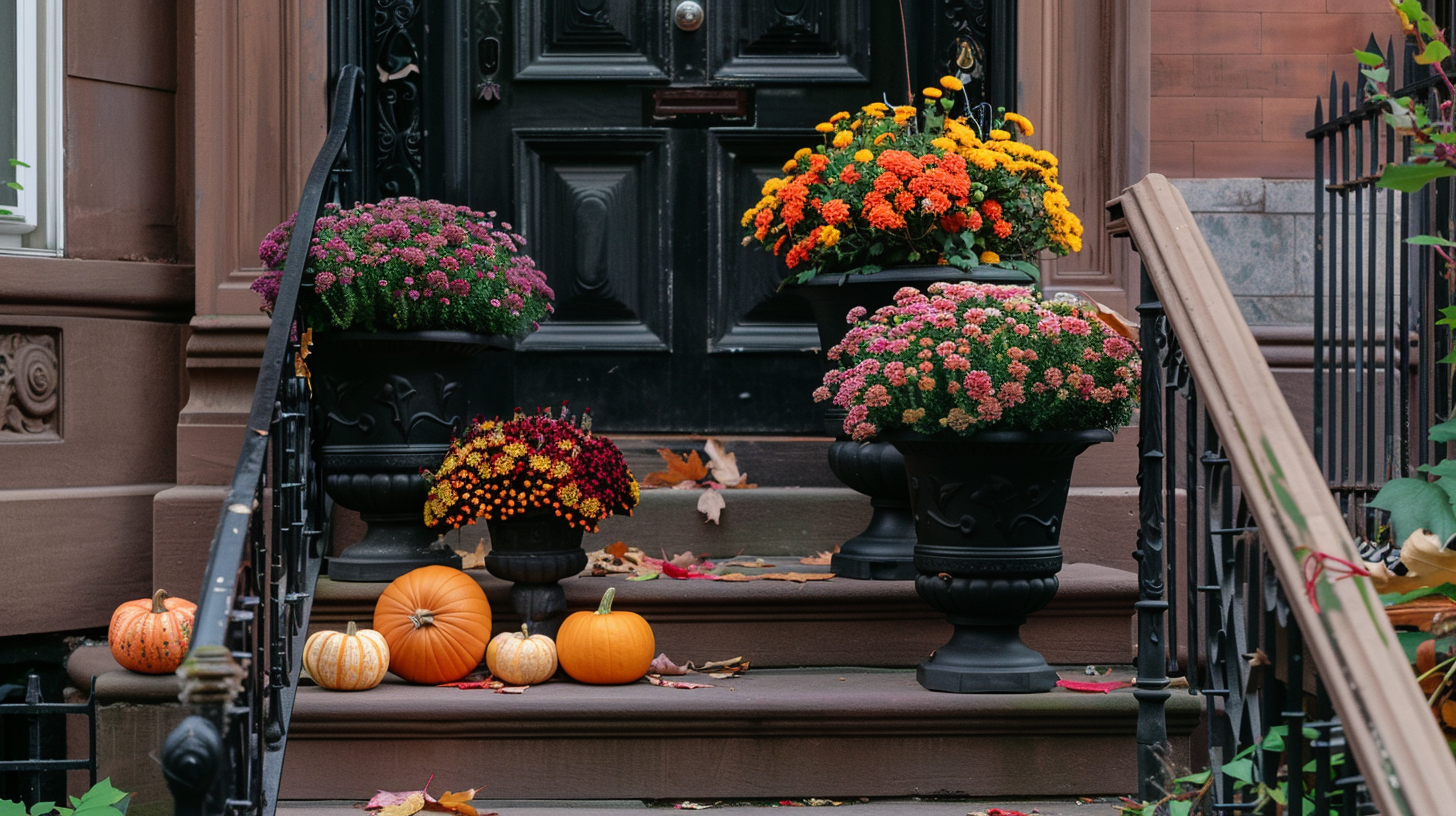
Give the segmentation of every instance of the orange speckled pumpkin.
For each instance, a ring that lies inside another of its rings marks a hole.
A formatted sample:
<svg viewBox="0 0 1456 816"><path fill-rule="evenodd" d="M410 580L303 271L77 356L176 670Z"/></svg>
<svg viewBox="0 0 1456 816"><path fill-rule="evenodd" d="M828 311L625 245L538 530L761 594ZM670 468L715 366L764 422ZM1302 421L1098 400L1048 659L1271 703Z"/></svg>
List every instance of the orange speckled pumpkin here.
<svg viewBox="0 0 1456 816"><path fill-rule="evenodd" d="M348 691L372 689L381 683L388 669L390 654L386 641L376 630L358 630L355 621L349 621L345 632L331 631L319 631L310 635L306 641L302 657L302 664L316 683L326 689Z"/></svg>
<svg viewBox="0 0 1456 816"><path fill-rule="evenodd" d="M390 653L389 669L407 681L424 684L436 684L455 681L473 671L484 656L490 636L492 620L490 606L484 592L473 578L460 570L441 565L432 565L416 569L394 580L379 597L374 613L373 628L385 637Z"/></svg>
<svg viewBox="0 0 1456 816"><path fill-rule="evenodd" d="M108 639L111 652L118 663L129 670L151 674L163 674L175 671L182 662L190 643L197 606L188 600L169 598L165 590L158 589L152 598L125 602L114 611L109 624Z"/></svg>
<svg viewBox="0 0 1456 816"><path fill-rule="evenodd" d="M580 611L568 616L561 626L556 639L557 654L561 668L576 681L593 684L621 684L636 681L647 673L655 654L655 641L650 625L637 613L610 610L616 588L608 588L596 612Z"/></svg>

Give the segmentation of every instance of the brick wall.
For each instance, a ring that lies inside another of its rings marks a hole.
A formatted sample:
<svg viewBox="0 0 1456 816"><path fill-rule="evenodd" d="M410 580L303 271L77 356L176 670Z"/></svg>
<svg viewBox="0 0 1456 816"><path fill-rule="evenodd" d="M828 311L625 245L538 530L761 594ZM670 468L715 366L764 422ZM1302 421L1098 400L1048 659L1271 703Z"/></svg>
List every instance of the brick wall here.
<svg viewBox="0 0 1456 816"><path fill-rule="evenodd" d="M1373 31L1381 45L1399 33L1399 23L1385 0L1152 0L1151 87L1151 170L1175 178L1312 178L1313 153L1304 133L1312 126L1315 96L1327 93L1332 69L1343 82L1357 78L1351 50L1364 47Z"/></svg>

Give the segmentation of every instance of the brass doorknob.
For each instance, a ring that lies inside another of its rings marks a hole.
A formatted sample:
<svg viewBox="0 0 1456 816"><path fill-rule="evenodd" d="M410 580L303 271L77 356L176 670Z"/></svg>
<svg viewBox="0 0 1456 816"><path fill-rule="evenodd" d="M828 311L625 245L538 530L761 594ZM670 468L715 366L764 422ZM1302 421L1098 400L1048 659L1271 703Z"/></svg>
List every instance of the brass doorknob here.
<svg viewBox="0 0 1456 816"><path fill-rule="evenodd" d="M685 0L676 6L673 17L675 23L680 30L691 32L701 27L705 18L705 13L702 5L694 0Z"/></svg>

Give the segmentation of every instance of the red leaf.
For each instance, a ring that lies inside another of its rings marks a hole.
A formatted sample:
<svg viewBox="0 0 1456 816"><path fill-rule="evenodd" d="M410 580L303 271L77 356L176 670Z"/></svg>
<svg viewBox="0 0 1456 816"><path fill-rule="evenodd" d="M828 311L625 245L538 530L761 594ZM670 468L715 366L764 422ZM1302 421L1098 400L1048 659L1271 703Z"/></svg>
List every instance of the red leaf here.
<svg viewBox="0 0 1456 816"><path fill-rule="evenodd" d="M1133 681L1127 680L1104 682L1090 682L1063 680L1059 679L1056 685L1074 691L1092 693L1108 693L1113 690L1135 686Z"/></svg>

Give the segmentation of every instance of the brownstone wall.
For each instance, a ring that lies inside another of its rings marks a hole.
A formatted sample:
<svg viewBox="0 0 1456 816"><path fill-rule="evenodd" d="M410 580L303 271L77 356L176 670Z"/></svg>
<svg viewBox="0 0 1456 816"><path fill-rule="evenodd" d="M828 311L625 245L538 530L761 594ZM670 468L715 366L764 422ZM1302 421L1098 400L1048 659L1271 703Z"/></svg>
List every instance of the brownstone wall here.
<svg viewBox="0 0 1456 816"><path fill-rule="evenodd" d="M1398 20L1383 0L1152 0L1151 77L1151 170L1175 178L1312 178L1313 153L1304 133L1312 126L1315 96L1327 93L1332 69L1344 81L1357 78L1351 50L1365 47L1372 31L1381 45L1399 34Z"/></svg>

